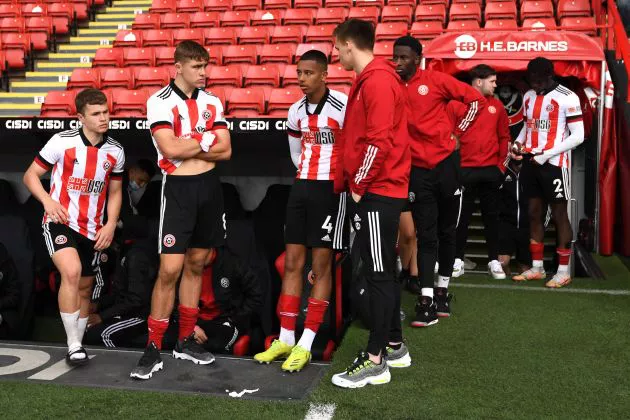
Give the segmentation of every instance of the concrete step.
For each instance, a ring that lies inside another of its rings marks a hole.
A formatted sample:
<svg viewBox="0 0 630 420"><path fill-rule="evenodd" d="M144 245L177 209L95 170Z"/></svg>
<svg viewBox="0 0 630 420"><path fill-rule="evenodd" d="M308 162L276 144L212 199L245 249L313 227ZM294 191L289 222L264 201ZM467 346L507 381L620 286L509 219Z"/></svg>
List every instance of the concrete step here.
<svg viewBox="0 0 630 420"><path fill-rule="evenodd" d="M51 90L65 90L67 82L49 82L17 81L10 83L10 87L11 93L31 93L31 94L43 92L47 92Z"/></svg>
<svg viewBox="0 0 630 420"><path fill-rule="evenodd" d="M79 29L78 34L79 37L86 36L100 36L106 38L115 37L120 28L91 28Z"/></svg>
<svg viewBox="0 0 630 420"><path fill-rule="evenodd" d="M0 110L3 114L11 116L34 115L38 115L41 107L41 103L20 104L12 103L5 103L4 101L0 101Z"/></svg>
<svg viewBox="0 0 630 420"><path fill-rule="evenodd" d="M47 92L26 93L12 92L0 92L0 102L4 103L17 104L42 104L47 93Z"/></svg>
<svg viewBox="0 0 630 420"><path fill-rule="evenodd" d="M76 62L72 63L64 62L38 62L35 67L38 71L46 69L50 69L53 71L71 72L75 68L91 68L91 62L86 63L82 63Z"/></svg>
<svg viewBox="0 0 630 420"><path fill-rule="evenodd" d="M35 72L26 72L25 77L26 80L36 82L67 82L71 73L71 72L42 71L37 71Z"/></svg>
<svg viewBox="0 0 630 420"><path fill-rule="evenodd" d="M54 53L49 55L49 59L45 62L54 63L67 63L71 64L76 63L91 63L94 57L94 53Z"/></svg>
<svg viewBox="0 0 630 420"><path fill-rule="evenodd" d="M119 23L132 22L135 17L135 13L124 12L126 13L123 13L100 14L96 16L96 22L115 22Z"/></svg>
<svg viewBox="0 0 630 420"><path fill-rule="evenodd" d="M81 46L98 44L99 45L109 45L113 43L115 36L82 36L78 37L70 37L70 46L74 45L77 46L81 45Z"/></svg>
<svg viewBox="0 0 630 420"><path fill-rule="evenodd" d="M112 45L108 40L107 43L100 44L78 45L62 45L59 47L59 51L62 52L87 53L93 53L99 48L108 47Z"/></svg>
<svg viewBox="0 0 630 420"><path fill-rule="evenodd" d="M152 1L150 0L117 0L113 1L113 7L121 6L124 7L132 6L141 7L147 7L147 10L150 6L151 8Z"/></svg>
<svg viewBox="0 0 630 420"><path fill-rule="evenodd" d="M116 21L112 22L106 21L103 21L99 22L89 22L88 27L88 28L95 29L126 29L131 27L130 23L128 24L124 22L120 22Z"/></svg>
<svg viewBox="0 0 630 420"><path fill-rule="evenodd" d="M127 13L140 14L149 10L150 5L136 6L126 6L114 5L116 6L106 8L105 13L109 15L112 14Z"/></svg>

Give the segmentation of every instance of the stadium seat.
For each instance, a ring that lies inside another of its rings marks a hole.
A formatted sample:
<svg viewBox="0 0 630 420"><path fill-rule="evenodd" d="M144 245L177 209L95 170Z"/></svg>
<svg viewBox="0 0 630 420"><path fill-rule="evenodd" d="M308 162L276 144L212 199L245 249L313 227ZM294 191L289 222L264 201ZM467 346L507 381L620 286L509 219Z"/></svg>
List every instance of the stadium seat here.
<svg viewBox="0 0 630 420"><path fill-rule="evenodd" d="M16 4L0 4L0 19L3 18L16 18L21 16L21 9L20 5Z"/></svg>
<svg viewBox="0 0 630 420"><path fill-rule="evenodd" d="M294 0L294 8L311 8L318 9L323 7L323 4L322 0Z"/></svg>
<svg viewBox="0 0 630 420"><path fill-rule="evenodd" d="M67 3L55 3L48 6L48 16L54 17L63 18L67 19L68 23L72 22L76 20L83 20L84 18L75 17L76 12L74 8L71 4Z"/></svg>
<svg viewBox="0 0 630 420"><path fill-rule="evenodd" d="M316 25L308 27L305 38L306 42L329 42L332 40L333 32L337 25L333 24L328 24L324 25Z"/></svg>
<svg viewBox="0 0 630 420"><path fill-rule="evenodd" d="M412 7L412 8L416 7L417 3L415 0L389 0L387 5L394 6L403 6L407 5ZM426 1L420 1L424 4L426 4ZM445 2L447 1L445 0L441 0ZM446 3L443 4L446 5Z"/></svg>
<svg viewBox="0 0 630 420"><path fill-rule="evenodd" d="M152 86L163 87L169 83L170 79L170 73L168 68L164 67L151 67L139 66L133 68L134 79L136 88L147 87Z"/></svg>
<svg viewBox="0 0 630 420"><path fill-rule="evenodd" d="M371 7L375 7L379 9L383 8L385 4L384 0L356 0L355 3L355 7L366 8ZM392 1L390 0L389 2L391 5Z"/></svg>
<svg viewBox="0 0 630 420"><path fill-rule="evenodd" d="M268 114L269 116L286 118L288 111L292 104L298 101L304 97L304 93L297 86L291 86L291 87L279 89L273 89L270 94L268 108Z"/></svg>
<svg viewBox="0 0 630 420"><path fill-rule="evenodd" d="M154 49L149 47L150 48L123 48L123 66L144 66L153 67L155 64L155 58Z"/></svg>
<svg viewBox="0 0 630 420"><path fill-rule="evenodd" d="M348 18L350 19L353 18L365 20L371 22L375 25L378 23L380 13L379 8L375 7L354 7L349 10Z"/></svg>
<svg viewBox="0 0 630 420"><path fill-rule="evenodd" d="M330 24L340 24L346 20L349 12L349 10L345 8L323 8L317 10L315 21L315 25Z"/></svg>
<svg viewBox="0 0 630 420"><path fill-rule="evenodd" d="M414 16L416 21L429 21L436 20L445 23L446 17L446 7L441 4L431 4L427 5L421 4L416 7Z"/></svg>
<svg viewBox="0 0 630 420"><path fill-rule="evenodd" d="M265 26L250 26L248 27L243 27L240 34L239 39L239 45L254 44L265 44L270 43L270 29Z"/></svg>
<svg viewBox="0 0 630 420"><path fill-rule="evenodd" d="M551 18L534 18L532 19L525 19L522 24L522 28L529 28L533 31L540 31L556 29L556 24L555 19Z"/></svg>
<svg viewBox="0 0 630 420"><path fill-rule="evenodd" d="M176 8L177 0L153 0L150 8L148 13L161 13L176 12Z"/></svg>
<svg viewBox="0 0 630 420"><path fill-rule="evenodd" d="M265 113L265 98L263 89L258 87L251 87L249 88L237 88L232 90L229 96L227 109L227 113L233 116L250 117L254 117Z"/></svg>
<svg viewBox="0 0 630 420"><path fill-rule="evenodd" d="M224 12L225 11L232 10L232 0L204 0L204 11Z"/></svg>
<svg viewBox="0 0 630 420"><path fill-rule="evenodd" d="M291 0L266 0L264 5L266 10L287 9L291 8Z"/></svg>
<svg viewBox="0 0 630 420"><path fill-rule="evenodd" d="M270 63L262 65L249 66L246 72L243 87L254 86L264 86L279 87L280 83L280 70L277 64Z"/></svg>
<svg viewBox="0 0 630 420"><path fill-rule="evenodd" d="M220 12L196 12L191 15L190 20L190 28L203 28L218 27L220 24Z"/></svg>
<svg viewBox="0 0 630 420"><path fill-rule="evenodd" d="M329 65L328 70L327 83L337 85L344 84L350 86L353 82L355 78L355 72L346 70L340 65L336 64L334 65Z"/></svg>
<svg viewBox="0 0 630 420"><path fill-rule="evenodd" d="M283 22L284 25L309 25L313 24L317 11L313 9L289 9L285 11Z"/></svg>
<svg viewBox="0 0 630 420"><path fill-rule="evenodd" d="M282 21L282 17L284 14L284 10L258 10L254 12L251 21L251 26L260 26L281 25Z"/></svg>
<svg viewBox="0 0 630 420"><path fill-rule="evenodd" d="M161 15L161 29L184 29L190 27L190 15L187 13L165 13Z"/></svg>
<svg viewBox="0 0 630 420"><path fill-rule="evenodd" d="M223 28L225 27L218 27L214 28L204 28L204 41L205 45L237 45L237 40L236 29L231 27Z"/></svg>
<svg viewBox="0 0 630 420"><path fill-rule="evenodd" d="M501 29L510 30L514 29L518 27L517 23L515 19L490 19L485 22L484 28L488 29L501 30ZM487 3L486 8L490 4L492 3Z"/></svg>
<svg viewBox="0 0 630 420"><path fill-rule="evenodd" d="M179 42L186 40L191 40L203 45L204 41L204 30L199 28L190 29L192 28L185 29L177 29L173 30L173 39L175 47Z"/></svg>
<svg viewBox="0 0 630 420"><path fill-rule="evenodd" d="M496 2L492 3L487 3L485 7L485 12L484 16L486 21L493 19L516 19L517 15L517 11L516 4L511 2Z"/></svg>
<svg viewBox="0 0 630 420"><path fill-rule="evenodd" d="M176 7L176 11L179 13L193 13L203 11L204 6L202 0L178 0Z"/></svg>
<svg viewBox="0 0 630 420"><path fill-rule="evenodd" d="M245 26L250 26L251 18L253 14L251 11L227 11L223 13L220 21L220 25L225 27L230 26L236 26L240 27Z"/></svg>
<svg viewBox="0 0 630 420"><path fill-rule="evenodd" d="M376 42L374 46L374 56L387 59L391 59L393 55L393 41L382 41L380 42Z"/></svg>
<svg viewBox="0 0 630 420"><path fill-rule="evenodd" d="M397 22L392 23L381 23L376 26L376 41L380 41L395 40L402 36L407 35L408 29L407 23Z"/></svg>
<svg viewBox="0 0 630 420"><path fill-rule="evenodd" d="M29 3L31 4L23 4L21 12L22 17L26 18L31 17L37 17L48 16L48 6L45 4Z"/></svg>
<svg viewBox="0 0 630 420"><path fill-rule="evenodd" d="M593 36L597 35L596 23L594 17L566 17L561 19L560 27L564 30L582 32L588 35Z"/></svg>
<svg viewBox="0 0 630 420"><path fill-rule="evenodd" d="M99 69L100 73L101 87L104 88L121 87L129 89L133 89L134 85L133 70L130 68L119 68L103 67Z"/></svg>
<svg viewBox="0 0 630 420"><path fill-rule="evenodd" d="M26 31L31 33L36 32L41 32L50 35L53 33L53 29L54 23L52 18L40 16L41 17L31 17L25 18ZM66 24L66 33L68 33Z"/></svg>
<svg viewBox="0 0 630 420"><path fill-rule="evenodd" d="M101 85L100 80L100 70L93 68L77 68L73 70L69 80L67 84L67 89L76 89L93 88L100 89Z"/></svg>
<svg viewBox="0 0 630 420"><path fill-rule="evenodd" d="M134 21L132 24L132 29L136 30L151 29L160 29L161 22L160 18L160 14L137 14Z"/></svg>
<svg viewBox="0 0 630 420"><path fill-rule="evenodd" d="M83 3L73 2L69 4L70 6L73 10L76 15L76 20L84 20L88 19L88 7L89 7L87 3ZM51 9L50 5L49 8L49 14L51 10Z"/></svg>
<svg viewBox="0 0 630 420"><path fill-rule="evenodd" d="M280 43L301 43L304 39L308 28L304 25L288 25L286 26L276 26L273 30L271 36L271 43L275 44Z"/></svg>
<svg viewBox="0 0 630 420"><path fill-rule="evenodd" d="M548 0L526 0L521 3L520 16L521 20L533 18L554 18L554 13L553 4Z"/></svg>
<svg viewBox="0 0 630 420"><path fill-rule="evenodd" d="M477 3L456 3L451 5L449 14L449 18L451 21L456 20L468 20L472 19L476 20L479 24L481 21L481 6Z"/></svg>
<svg viewBox="0 0 630 420"><path fill-rule="evenodd" d="M117 32L113 45L116 47L141 47L143 44L143 38L144 32L139 30L121 30Z"/></svg>
<svg viewBox="0 0 630 420"><path fill-rule="evenodd" d="M222 50L222 46L218 45L212 45L208 46L203 47L208 51L209 55L209 64L216 65L221 65L223 61Z"/></svg>
<svg viewBox="0 0 630 420"><path fill-rule="evenodd" d="M294 86L298 86L299 84L297 77L297 65L293 64L289 64L291 65L286 65L283 73L282 80L282 87Z"/></svg>
<svg viewBox="0 0 630 420"><path fill-rule="evenodd" d="M154 49L155 58L155 62L156 66L165 66L174 64L174 55L175 47L162 47L156 48L148 47Z"/></svg>
<svg viewBox="0 0 630 420"><path fill-rule="evenodd" d="M49 91L46 96L41 108L40 115L43 117L61 117L74 116L76 115L75 100L76 91Z"/></svg>
<svg viewBox="0 0 630 420"><path fill-rule="evenodd" d="M232 10L238 11L239 10L255 11L263 8L261 0L233 0L232 5Z"/></svg>
<svg viewBox="0 0 630 420"><path fill-rule="evenodd" d="M149 97L148 91L144 88L133 90L119 89L112 89L112 115L116 117L146 117L146 103Z"/></svg>
<svg viewBox="0 0 630 420"><path fill-rule="evenodd" d="M92 62L92 67L103 66L122 67L123 65L124 53L122 48L100 48L96 50L95 55Z"/></svg>
<svg viewBox="0 0 630 420"><path fill-rule="evenodd" d="M327 56L325 57L330 57L332 50L332 46L330 42L315 42L309 43L299 44L296 49L295 56L295 62L297 63L299 59L302 55L308 51L313 50L317 50L322 52Z"/></svg>
<svg viewBox="0 0 630 420"><path fill-rule="evenodd" d="M385 23L388 22L403 22L407 23L412 21L413 10L411 6L405 5L399 6L386 6L382 9L381 16L381 22Z"/></svg>
<svg viewBox="0 0 630 420"><path fill-rule="evenodd" d="M7 48L9 49L0 50L0 72L10 69L25 69L27 65L27 59L26 61L27 54L26 50L22 49L14 48ZM2 39L6 36L21 36L28 37L28 34L14 34L11 33L7 34L2 34ZM29 46L30 49L30 43Z"/></svg>
<svg viewBox="0 0 630 420"><path fill-rule="evenodd" d="M3 33L12 32L25 33L25 20L21 16L17 18L4 18L0 19L0 32Z"/></svg>
<svg viewBox="0 0 630 420"><path fill-rule="evenodd" d="M559 0L557 4L557 16L559 20L565 17L587 17L591 16L590 2L587 0Z"/></svg>
<svg viewBox="0 0 630 420"><path fill-rule="evenodd" d="M236 63L256 64L257 60L258 50L259 45L231 45L222 47L223 63L225 65Z"/></svg>
<svg viewBox="0 0 630 420"><path fill-rule="evenodd" d="M26 33L20 33L11 32L7 33L1 33L1 41L2 47L6 52L7 54L13 50L21 50L23 53L23 55L29 55L31 52L31 35Z"/></svg>
<svg viewBox="0 0 630 420"><path fill-rule="evenodd" d="M271 63L292 63L296 48L295 44L267 44L263 45L260 53L260 64Z"/></svg>
<svg viewBox="0 0 630 420"><path fill-rule="evenodd" d="M328 8L345 8L349 9L349 8L353 7L353 0L325 0L325 7Z"/></svg>
<svg viewBox="0 0 630 420"><path fill-rule="evenodd" d="M447 26L447 29L453 31L467 31L476 30L480 28L480 23L476 20L469 19L465 20L451 20Z"/></svg>
<svg viewBox="0 0 630 420"><path fill-rule="evenodd" d="M429 40L434 38L442 33L444 28L442 22L438 21L422 21L418 22L414 22L411 27L409 32L411 36L421 40L423 39L427 39Z"/></svg>
<svg viewBox="0 0 630 420"><path fill-rule="evenodd" d="M224 87L218 86L213 86L211 87L207 87L206 90L208 92L215 96L220 100L223 105L225 105L226 101L226 92Z"/></svg>

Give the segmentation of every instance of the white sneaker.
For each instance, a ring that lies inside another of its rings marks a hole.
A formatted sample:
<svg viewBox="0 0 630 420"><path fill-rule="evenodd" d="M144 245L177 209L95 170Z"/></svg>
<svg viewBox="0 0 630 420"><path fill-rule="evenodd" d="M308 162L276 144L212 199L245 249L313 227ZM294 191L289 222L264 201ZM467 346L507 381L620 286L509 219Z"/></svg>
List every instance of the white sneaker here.
<svg viewBox="0 0 630 420"><path fill-rule="evenodd" d="M497 260L493 260L488 263L488 271L491 276L496 280L502 280L506 278L506 275L502 268L501 263Z"/></svg>
<svg viewBox="0 0 630 420"><path fill-rule="evenodd" d="M464 262L460 259L456 258L454 263L453 268L452 278L456 278L461 276L465 274Z"/></svg>

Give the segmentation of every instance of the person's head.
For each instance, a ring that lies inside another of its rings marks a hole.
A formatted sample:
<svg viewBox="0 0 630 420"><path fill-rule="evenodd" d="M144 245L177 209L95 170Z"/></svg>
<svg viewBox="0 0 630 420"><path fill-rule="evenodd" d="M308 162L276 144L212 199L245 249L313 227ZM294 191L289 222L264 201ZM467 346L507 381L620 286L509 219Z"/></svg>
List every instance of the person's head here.
<svg viewBox="0 0 630 420"><path fill-rule="evenodd" d="M300 88L307 96L320 91L325 90L327 73L327 57L323 52L316 50L309 50L302 55L297 65L297 76Z"/></svg>
<svg viewBox="0 0 630 420"><path fill-rule="evenodd" d="M97 89L91 88L87 88L78 93L75 99L75 104L79 121L80 121L85 129L90 132L101 134L105 133L108 129L110 119L107 98L104 93Z"/></svg>
<svg viewBox="0 0 630 420"><path fill-rule="evenodd" d="M130 167L128 172L129 178L129 185L132 190L137 190L145 187L150 181L156 173L155 167L151 161L147 159L139 159L134 165Z"/></svg>
<svg viewBox="0 0 630 420"><path fill-rule="evenodd" d="M337 26L333 33L335 40L335 48L338 49L340 62L346 70L355 70L360 65L359 60L367 55L371 56L373 51L375 40L375 30L374 25L370 22L354 18L345 21Z"/></svg>
<svg viewBox="0 0 630 420"><path fill-rule="evenodd" d="M526 79L531 88L539 95L550 89L554 84L554 67L551 61L543 57L537 57L529 62L527 66Z"/></svg>
<svg viewBox="0 0 630 420"><path fill-rule="evenodd" d="M204 47L196 42L189 40L185 40L178 44L175 50L174 57L175 65L177 76L182 79L184 83L191 87L204 88L206 81L206 67L209 61L209 53Z"/></svg>
<svg viewBox="0 0 630 420"><path fill-rule="evenodd" d="M481 93L484 97L492 96L497 86L496 82L497 80L497 72L491 67L484 64L480 64L472 68L470 72L471 85Z"/></svg>
<svg viewBox="0 0 630 420"><path fill-rule="evenodd" d="M396 71L403 80L408 81L416 72L418 67L419 67L422 54L422 46L420 42L411 36L404 36L397 39L394 44L392 61L396 64Z"/></svg>

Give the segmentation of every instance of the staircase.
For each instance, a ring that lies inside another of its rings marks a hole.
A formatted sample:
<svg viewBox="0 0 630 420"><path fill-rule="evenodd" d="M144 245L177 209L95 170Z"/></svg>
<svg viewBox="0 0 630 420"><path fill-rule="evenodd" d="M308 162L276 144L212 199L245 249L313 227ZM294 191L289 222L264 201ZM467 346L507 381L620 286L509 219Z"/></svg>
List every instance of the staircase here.
<svg viewBox="0 0 630 420"><path fill-rule="evenodd" d="M65 90L68 81L73 69L83 67L91 67L91 63L97 49L103 47L111 46L118 30L130 28L136 14L147 12L151 5L151 0L114 0L112 6L99 10L96 14L95 21L89 22L87 26L79 29L76 37L71 37L69 43L59 45L58 52L48 54L48 58L36 60L34 72L26 72L24 79L11 79L10 84L10 92L0 92L0 117L39 116L41 106L48 91L55 90Z"/></svg>

